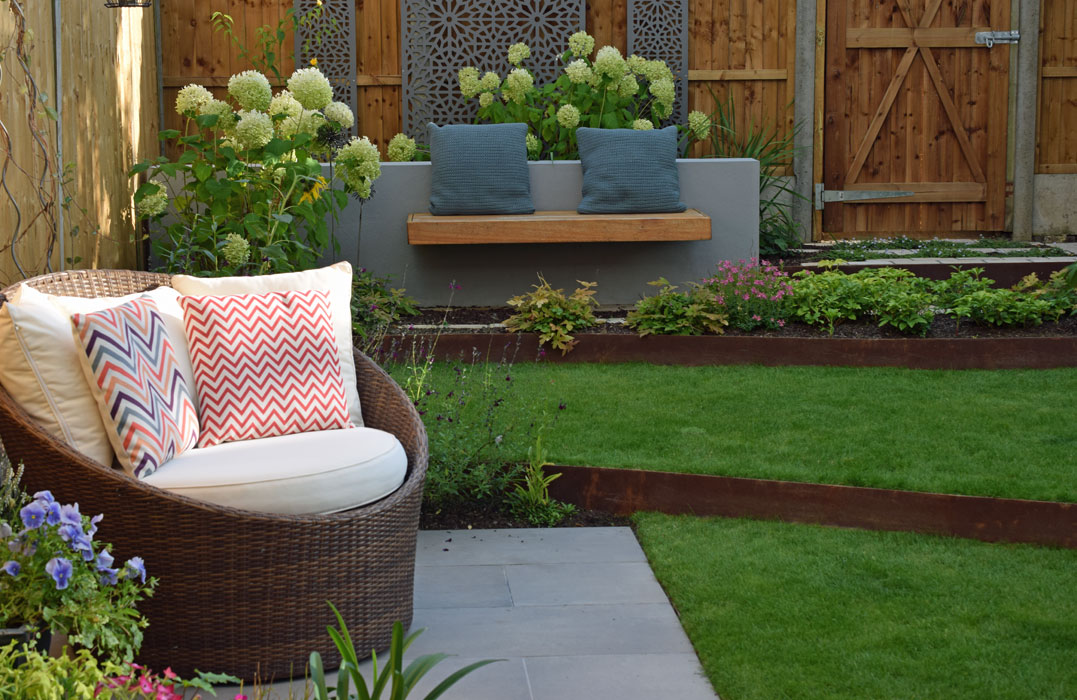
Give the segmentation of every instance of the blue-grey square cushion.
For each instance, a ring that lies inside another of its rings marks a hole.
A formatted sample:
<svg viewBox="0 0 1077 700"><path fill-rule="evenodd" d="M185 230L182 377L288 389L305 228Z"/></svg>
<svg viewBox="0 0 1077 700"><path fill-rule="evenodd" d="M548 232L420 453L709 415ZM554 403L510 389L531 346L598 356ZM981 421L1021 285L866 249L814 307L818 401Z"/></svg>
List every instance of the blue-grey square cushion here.
<svg viewBox="0 0 1077 700"><path fill-rule="evenodd" d="M659 130L605 129L581 127L576 132L583 173L582 200L577 211L582 214L684 212L687 206L680 199L679 178L676 160L678 151L676 127L670 126Z"/></svg>
<svg viewBox="0 0 1077 700"><path fill-rule="evenodd" d="M527 124L454 125L438 126L430 122L428 129L432 168L430 212L435 215L530 214L535 211L531 198L526 146Z"/></svg>

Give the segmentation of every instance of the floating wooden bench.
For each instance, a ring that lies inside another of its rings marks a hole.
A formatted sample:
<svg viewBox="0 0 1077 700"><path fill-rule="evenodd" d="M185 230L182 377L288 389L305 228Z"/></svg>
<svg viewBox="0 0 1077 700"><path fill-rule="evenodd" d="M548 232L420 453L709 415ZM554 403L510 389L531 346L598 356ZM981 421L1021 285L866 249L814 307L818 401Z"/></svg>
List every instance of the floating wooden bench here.
<svg viewBox="0 0 1077 700"><path fill-rule="evenodd" d="M412 245L515 243L637 242L710 240L711 236L711 218L694 208L680 213L624 214L580 214L574 211L543 211L528 215L435 216L428 213L412 213L407 218L408 242Z"/></svg>

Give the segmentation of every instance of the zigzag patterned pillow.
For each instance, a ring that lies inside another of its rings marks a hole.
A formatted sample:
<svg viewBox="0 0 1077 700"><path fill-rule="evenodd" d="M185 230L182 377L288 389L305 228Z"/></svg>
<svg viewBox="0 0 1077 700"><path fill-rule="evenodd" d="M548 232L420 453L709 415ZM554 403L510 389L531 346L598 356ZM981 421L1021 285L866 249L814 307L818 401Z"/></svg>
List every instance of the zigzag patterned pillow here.
<svg viewBox="0 0 1077 700"><path fill-rule="evenodd" d="M127 472L138 478L146 477L169 460L194 446L199 436L197 413L163 320L154 301L148 297L142 297L116 307L86 314L73 314L71 318L76 344L82 351L79 358L118 460Z"/></svg>
<svg viewBox="0 0 1077 700"><path fill-rule="evenodd" d="M199 447L207 447L223 442L351 427L327 291L306 291L222 296L185 296L180 298L199 399L201 430Z"/></svg>

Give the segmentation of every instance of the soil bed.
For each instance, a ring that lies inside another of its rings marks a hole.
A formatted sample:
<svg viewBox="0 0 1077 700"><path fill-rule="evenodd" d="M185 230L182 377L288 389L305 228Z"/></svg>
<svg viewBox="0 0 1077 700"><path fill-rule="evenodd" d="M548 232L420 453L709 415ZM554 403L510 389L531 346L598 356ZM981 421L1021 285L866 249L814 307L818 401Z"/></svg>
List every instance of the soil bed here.
<svg viewBox="0 0 1077 700"><path fill-rule="evenodd" d="M429 510L425 504L421 514L420 529L427 530L520 528L537 527L527 521L514 516L495 503L449 504L435 511ZM631 525L631 518L626 515L614 515L603 511L577 509L575 513L567 517L555 527L582 527L627 526Z"/></svg>

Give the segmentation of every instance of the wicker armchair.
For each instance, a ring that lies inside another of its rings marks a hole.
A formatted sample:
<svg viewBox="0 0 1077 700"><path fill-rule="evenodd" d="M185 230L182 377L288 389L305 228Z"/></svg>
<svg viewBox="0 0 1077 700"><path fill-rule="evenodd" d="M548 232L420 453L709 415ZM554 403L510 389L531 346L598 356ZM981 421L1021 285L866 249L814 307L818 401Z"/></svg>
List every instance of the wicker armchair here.
<svg viewBox="0 0 1077 700"><path fill-rule="evenodd" d="M427 466L427 438L420 418L400 387L371 360L356 352L358 387L365 423L396 435L408 456L408 473L402 486L387 498L351 511L327 515L288 516L251 512L202 502L161 490L88 458L45 432L0 387L0 437L12 462L25 462L24 486L29 492L48 488L60 500L79 502L83 513L105 513L98 538L113 543L116 560L142 555L149 573L161 580L156 594L139 606L150 622L140 656L142 662L158 670L170 665L181 676L197 669L230 673L245 679L303 677L310 651L319 650L329 668L340 663L325 628L334 619L325 601L332 601L344 616L358 650L388 647L392 623L398 620L409 626L412 618L414 561L421 495ZM118 296L169 283L168 275L116 270L61 272L25 281L46 293L83 297Z"/></svg>

